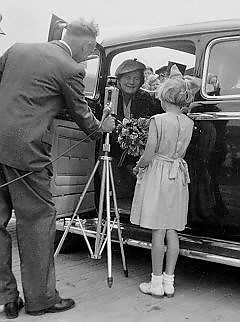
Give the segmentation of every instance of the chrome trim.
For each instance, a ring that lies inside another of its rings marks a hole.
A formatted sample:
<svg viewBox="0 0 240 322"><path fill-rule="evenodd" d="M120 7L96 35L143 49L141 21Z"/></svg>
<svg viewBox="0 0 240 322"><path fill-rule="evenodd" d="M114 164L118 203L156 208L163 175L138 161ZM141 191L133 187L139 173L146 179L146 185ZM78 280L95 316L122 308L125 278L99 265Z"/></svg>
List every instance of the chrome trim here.
<svg viewBox="0 0 240 322"><path fill-rule="evenodd" d="M190 250L188 249L181 248L180 251L180 255L191 258L198 259L206 261L218 263L236 267L240 267L240 259L233 258L229 257L221 256L204 252ZM151 249L151 243L149 242L143 242L132 239L128 239L125 243L131 246L149 249Z"/></svg>
<svg viewBox="0 0 240 322"><path fill-rule="evenodd" d="M240 243L219 239L209 238L202 236L193 236L186 234L179 233L180 241L201 245L204 247L204 245L208 245L208 247L217 247L221 248L240 252ZM181 248L180 251L180 255L188 257L227 265L231 266L240 267L240 259L236 258L213 254L207 252ZM85 230L86 235L91 238L96 238L96 220L94 219L86 220L82 220L82 223ZM137 240L135 239L128 238L124 240L123 239L123 243L131 246L148 249L151 250L151 242ZM56 224L57 231L58 230L64 231L65 230L68 219L64 222L61 218ZM69 232L80 235L84 235L81 229L76 223L76 226L72 226L69 231ZM118 239L114 240L113 238L112 242L119 243ZM120 228L124 230L123 226Z"/></svg>
<svg viewBox="0 0 240 322"><path fill-rule="evenodd" d="M238 242L230 241L222 239L210 238L202 236L194 236L187 234L179 233L179 236L180 240L184 241L189 242L200 244L207 244L212 246L213 247L220 247L226 249L232 250L236 250L240 252L240 243Z"/></svg>
<svg viewBox="0 0 240 322"><path fill-rule="evenodd" d="M216 118L212 115L208 113L189 113L188 115L191 119L196 120L212 120Z"/></svg>
<svg viewBox="0 0 240 322"><path fill-rule="evenodd" d="M151 242L147 242L131 239L127 239L126 242L127 245L141 248L150 249L151 249L152 245L151 247Z"/></svg>
<svg viewBox="0 0 240 322"><path fill-rule="evenodd" d="M191 258L198 259L211 262L227 265L236 267L240 267L240 259L239 259L212 254L201 252L183 249L180 249L180 255L185 256Z"/></svg>
<svg viewBox="0 0 240 322"><path fill-rule="evenodd" d="M188 113L188 116L193 119L196 120L223 120L236 119L240 119L240 112L207 112L205 113Z"/></svg>
<svg viewBox="0 0 240 322"><path fill-rule="evenodd" d="M225 36L227 37L223 37L215 39L209 42L209 44L208 44L205 52L204 63L202 79L201 90L202 95L205 99L213 101L221 100L225 101L226 100L239 100L240 98L240 94L236 95L227 95L211 96L206 93L205 88L207 77L208 68L210 49L211 51L211 47L217 43L221 42L225 42L233 40L240 40L240 36L231 36L229 37Z"/></svg>
<svg viewBox="0 0 240 322"><path fill-rule="evenodd" d="M96 232L97 226L96 228L97 220L93 219L85 219L87 220L80 219L83 227L84 228L84 232L88 238L89 237L96 238L97 230ZM75 225L70 227L69 232L83 236L83 232L79 225L77 221L75 221ZM60 218L61 222L56 221L56 230L64 231L66 228L69 221L69 218L66 219L65 222L61 219ZM117 229L117 223L115 222L112 228L115 229ZM119 242L119 240L114 240L113 238L112 242ZM113 223L114 222L111 222L111 227ZM122 227L119 228L122 230Z"/></svg>
<svg viewBox="0 0 240 322"><path fill-rule="evenodd" d="M69 230L70 233L78 234L79 235L83 235L83 234L82 230L78 227L71 227ZM91 230L85 229L85 232L88 237L93 237L94 239L96 235L96 231L95 230ZM60 224L62 225L57 224L56 229L62 231L64 231L66 229L67 225L64 225Z"/></svg>

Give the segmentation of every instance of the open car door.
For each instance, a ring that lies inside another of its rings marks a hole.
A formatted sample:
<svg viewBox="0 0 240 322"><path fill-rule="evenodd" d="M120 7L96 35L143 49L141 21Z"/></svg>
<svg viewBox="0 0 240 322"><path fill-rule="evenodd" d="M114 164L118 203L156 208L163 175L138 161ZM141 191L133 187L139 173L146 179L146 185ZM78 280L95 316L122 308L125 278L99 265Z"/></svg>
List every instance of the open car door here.
<svg viewBox="0 0 240 322"><path fill-rule="evenodd" d="M72 214L76 206L82 192L89 178L95 163L95 142L88 139L80 144L76 148L65 154L53 164L52 192L57 212L57 217L64 217ZM51 129L52 143L52 158L54 159L86 136L84 132L72 121L63 115L59 115L53 122ZM85 85L85 94L88 100L90 106L99 99L98 91L99 87L98 83L100 67L100 62L102 62L102 53L96 50L97 54L92 55L83 63L86 70ZM61 39L66 22L55 15L52 15L49 32L48 41L57 40ZM94 182L91 183L79 211L81 213L93 210L95 209Z"/></svg>

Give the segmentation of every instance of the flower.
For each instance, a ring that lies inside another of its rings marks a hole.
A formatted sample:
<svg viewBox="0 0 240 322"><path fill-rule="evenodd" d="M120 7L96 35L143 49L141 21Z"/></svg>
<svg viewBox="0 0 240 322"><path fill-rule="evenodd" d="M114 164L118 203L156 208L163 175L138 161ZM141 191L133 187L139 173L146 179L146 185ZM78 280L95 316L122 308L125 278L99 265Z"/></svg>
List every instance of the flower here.
<svg viewBox="0 0 240 322"><path fill-rule="evenodd" d="M144 118L140 118L136 119L132 118L130 119L123 119L122 124L117 126L116 131L118 136L117 140L123 152L119 162L118 166L122 166L122 164L127 154L136 157L141 156L144 150L147 141L150 119Z"/></svg>

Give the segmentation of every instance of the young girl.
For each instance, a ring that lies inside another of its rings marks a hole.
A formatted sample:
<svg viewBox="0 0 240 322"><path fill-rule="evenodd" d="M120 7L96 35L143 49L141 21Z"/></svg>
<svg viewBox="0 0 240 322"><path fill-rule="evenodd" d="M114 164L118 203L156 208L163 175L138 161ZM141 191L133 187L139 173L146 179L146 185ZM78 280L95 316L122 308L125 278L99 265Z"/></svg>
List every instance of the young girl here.
<svg viewBox="0 0 240 322"><path fill-rule="evenodd" d="M193 121L187 116L181 112L182 108L187 106L193 101L194 95L194 90L198 90L198 85L193 78L184 79L180 72L176 74L176 66L173 66L171 71L170 78L165 81L158 90L158 96L165 113L156 115L151 118L147 144L144 153L133 170L137 177L137 181L131 211L131 222L142 227L152 229L152 274L150 283L140 283L140 288L141 292L162 298L164 294L171 298L174 294L174 272L179 252L179 243L177 231L183 231L187 222L188 198L188 189L189 177L187 164L183 158L191 138L193 127ZM167 243L166 254L166 263L165 272L163 272L163 262L165 251L164 242L165 238Z"/></svg>

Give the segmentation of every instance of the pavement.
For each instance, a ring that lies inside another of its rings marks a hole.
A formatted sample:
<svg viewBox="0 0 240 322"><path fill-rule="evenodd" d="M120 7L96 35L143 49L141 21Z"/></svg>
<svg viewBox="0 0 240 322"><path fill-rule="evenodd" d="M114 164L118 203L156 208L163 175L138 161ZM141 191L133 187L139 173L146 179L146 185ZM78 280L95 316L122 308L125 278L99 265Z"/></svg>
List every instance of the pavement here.
<svg viewBox="0 0 240 322"><path fill-rule="evenodd" d="M121 258L118 245L113 246L113 264L112 269L114 281L111 289L106 284L107 270L106 255L100 260L90 259L84 240L80 238L74 253L64 254L59 254L56 260L57 287L62 297L72 297L76 302L76 306L71 310L56 314L48 314L37 317L29 316L22 310L17 321L24 322L46 321L51 322L169 322L234 322L240 321L240 291L239 268L237 268L180 257L178 263L176 271L176 293L174 298L157 299L139 292L138 287L140 283L149 279L151 271L151 259L149 250L133 248L128 247L126 251L129 274L128 279L124 276L122 268ZM17 250L16 239L13 227L10 228L13 238L13 270L20 286L19 260ZM0 321L6 321L4 314L0 312Z"/></svg>

